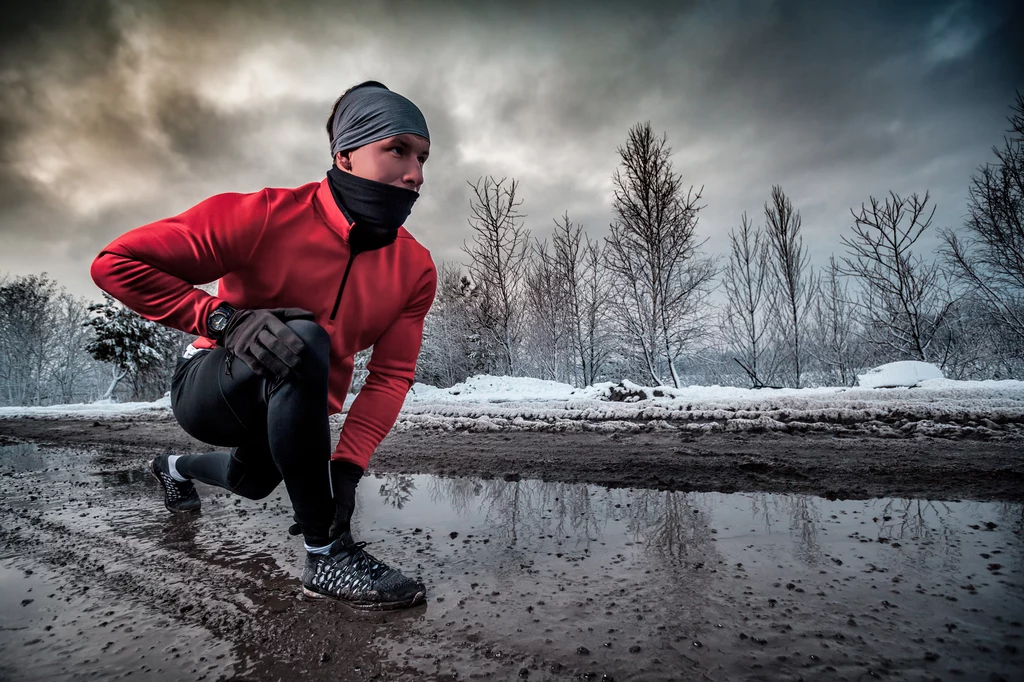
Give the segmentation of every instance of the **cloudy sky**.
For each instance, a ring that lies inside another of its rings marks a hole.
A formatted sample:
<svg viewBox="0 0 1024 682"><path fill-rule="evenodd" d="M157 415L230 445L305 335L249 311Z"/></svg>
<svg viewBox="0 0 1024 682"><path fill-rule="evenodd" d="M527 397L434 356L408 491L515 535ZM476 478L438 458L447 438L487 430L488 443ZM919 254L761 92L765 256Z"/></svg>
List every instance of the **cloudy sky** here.
<svg viewBox="0 0 1024 682"><path fill-rule="evenodd" d="M565 210L595 236L607 234L617 151L632 124L645 120L668 136L677 170L688 184L705 187L700 229L710 253L726 254L728 233L745 210L760 222L772 184L781 184L803 216L805 237L816 262L825 261L851 223L849 208L887 192L931 192L937 205L936 226L960 225L970 175L1002 138L1015 89L1024 90L1024 48L1016 34L1024 20L1020 2L592 2L269 2L49 1L8 7L0 33L0 276L47 272L76 293L98 297L87 270L93 256L118 233L175 214L214 193L294 186L320 179L331 162L325 124L333 100L349 85L376 78L416 102L426 114L433 144L422 195L406 227L440 259L462 260L471 181L485 174L517 178L529 229L542 238Z"/></svg>

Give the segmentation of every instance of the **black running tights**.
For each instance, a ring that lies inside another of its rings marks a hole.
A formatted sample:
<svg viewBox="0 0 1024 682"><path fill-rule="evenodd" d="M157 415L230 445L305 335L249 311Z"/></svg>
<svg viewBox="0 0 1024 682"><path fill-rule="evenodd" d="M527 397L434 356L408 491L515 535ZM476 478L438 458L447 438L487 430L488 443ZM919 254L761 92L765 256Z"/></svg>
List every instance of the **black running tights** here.
<svg viewBox="0 0 1024 682"><path fill-rule="evenodd" d="M286 323L305 342L300 364L284 382L275 384L256 375L246 364L221 347L199 353L188 359L180 359L172 381L171 400L173 414L184 430L199 441L233 448L229 451L180 456L175 465L178 473L255 500L267 497L283 479L307 545L326 546L334 511L329 472L331 451L328 418L328 381L330 344L327 332L313 321L295 320Z"/></svg>

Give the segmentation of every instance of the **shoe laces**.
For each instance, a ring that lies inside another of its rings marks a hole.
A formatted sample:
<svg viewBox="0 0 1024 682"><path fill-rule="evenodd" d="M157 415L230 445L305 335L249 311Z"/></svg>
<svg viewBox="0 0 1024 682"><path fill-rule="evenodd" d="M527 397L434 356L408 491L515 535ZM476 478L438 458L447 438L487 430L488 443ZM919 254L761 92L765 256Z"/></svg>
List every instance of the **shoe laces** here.
<svg viewBox="0 0 1024 682"><path fill-rule="evenodd" d="M364 571L369 575L370 579L376 581L392 569L389 566L372 555L364 549L367 544L364 540L344 547L342 551L347 552L350 566L358 571Z"/></svg>

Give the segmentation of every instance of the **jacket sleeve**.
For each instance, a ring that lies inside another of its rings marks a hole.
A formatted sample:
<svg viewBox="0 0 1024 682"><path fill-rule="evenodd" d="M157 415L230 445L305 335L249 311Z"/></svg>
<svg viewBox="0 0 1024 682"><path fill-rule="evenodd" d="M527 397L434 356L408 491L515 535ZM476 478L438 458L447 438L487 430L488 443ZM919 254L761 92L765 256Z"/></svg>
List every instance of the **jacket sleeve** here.
<svg viewBox="0 0 1024 682"><path fill-rule="evenodd" d="M194 285L209 283L244 266L254 252L267 220L269 205L267 191L251 194L223 194L212 197L179 215L140 227L123 234L102 250L92 264L91 275L97 286L146 318L191 334L207 336L206 316L224 301L198 289Z"/></svg>
<svg viewBox="0 0 1024 682"><path fill-rule="evenodd" d="M424 320L433 302L437 285L435 268L432 264L420 279L417 290L401 314L374 344L368 368L370 374L352 405L345 420L337 447L332 458L353 462L365 470L373 453L393 426L414 379L417 360L421 346Z"/></svg>

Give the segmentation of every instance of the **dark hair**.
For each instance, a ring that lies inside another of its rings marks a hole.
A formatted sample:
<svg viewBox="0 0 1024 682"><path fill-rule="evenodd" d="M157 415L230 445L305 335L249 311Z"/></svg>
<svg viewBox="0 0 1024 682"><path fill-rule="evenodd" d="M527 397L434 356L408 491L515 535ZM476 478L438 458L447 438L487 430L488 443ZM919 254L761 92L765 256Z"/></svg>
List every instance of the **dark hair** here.
<svg viewBox="0 0 1024 682"><path fill-rule="evenodd" d="M332 107L330 115L326 123L326 129L329 141L333 143L333 124L339 106L343 99L352 91L364 87L378 87L388 89L385 85L377 81L370 80L360 83L349 88L336 100Z"/></svg>

